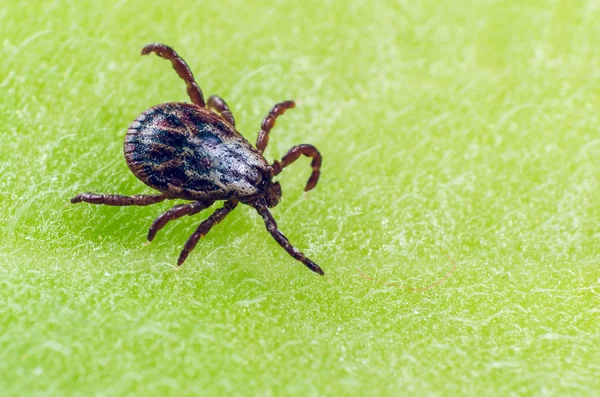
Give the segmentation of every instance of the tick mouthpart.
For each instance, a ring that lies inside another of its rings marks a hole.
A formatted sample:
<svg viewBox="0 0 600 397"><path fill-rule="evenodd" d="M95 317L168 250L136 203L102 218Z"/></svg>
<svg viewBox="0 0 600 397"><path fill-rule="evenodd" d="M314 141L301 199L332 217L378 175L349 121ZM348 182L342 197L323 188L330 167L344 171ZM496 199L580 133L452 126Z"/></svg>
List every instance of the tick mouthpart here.
<svg viewBox="0 0 600 397"><path fill-rule="evenodd" d="M265 196L267 207L272 208L278 205L281 200L282 196L282 191L280 183L275 181L270 183L267 187L265 192L267 196Z"/></svg>

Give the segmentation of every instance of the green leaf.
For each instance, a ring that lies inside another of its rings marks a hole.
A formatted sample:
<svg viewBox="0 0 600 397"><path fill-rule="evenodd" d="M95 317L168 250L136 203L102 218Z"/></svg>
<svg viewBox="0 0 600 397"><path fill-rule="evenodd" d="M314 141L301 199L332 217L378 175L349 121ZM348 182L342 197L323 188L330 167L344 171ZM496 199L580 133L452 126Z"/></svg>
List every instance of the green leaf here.
<svg viewBox="0 0 600 397"><path fill-rule="evenodd" d="M600 135L600 77L598 55L600 8L587 1L456 1L305 2L79 1L8 2L0 8L0 385L3 395L331 395L483 395L594 395L600 388L600 263ZM309 159L300 160L280 175L284 200L272 212L289 240L325 270L325 278L315 275L285 253L269 235L255 210L242 205L203 239L180 271L173 268L183 243L210 210L169 224L148 247L143 243L152 220L175 203L120 208L68 203L79 192L137 194L153 192L130 173L121 154L125 131L135 117L150 106L169 101L188 101L183 83L165 60L138 55L144 44L156 41L171 45L187 60L206 96L219 93L229 104L242 134L253 143L263 118L274 103L293 98L298 104L278 120L266 152L267 160L279 159L293 144L311 143L323 153L322 178L305 199L302 189L310 172ZM425 288L441 279L446 281L420 293L400 286Z"/></svg>

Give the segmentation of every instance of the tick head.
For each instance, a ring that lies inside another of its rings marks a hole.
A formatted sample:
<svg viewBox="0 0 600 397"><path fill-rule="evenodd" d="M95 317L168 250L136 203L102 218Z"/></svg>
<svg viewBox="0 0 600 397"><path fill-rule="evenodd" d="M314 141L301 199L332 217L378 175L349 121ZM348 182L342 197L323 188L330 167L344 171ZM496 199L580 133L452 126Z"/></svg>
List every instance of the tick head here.
<svg viewBox="0 0 600 397"><path fill-rule="evenodd" d="M265 190L265 196L266 202L268 207L271 208L275 207L280 201L282 196L282 192L280 183L275 181L276 182L270 181Z"/></svg>

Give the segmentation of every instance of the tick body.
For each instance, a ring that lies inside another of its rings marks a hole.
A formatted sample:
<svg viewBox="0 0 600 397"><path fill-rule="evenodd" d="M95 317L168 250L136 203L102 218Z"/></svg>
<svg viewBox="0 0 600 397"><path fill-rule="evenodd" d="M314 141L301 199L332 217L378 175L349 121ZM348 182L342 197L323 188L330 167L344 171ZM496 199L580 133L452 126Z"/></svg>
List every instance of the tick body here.
<svg viewBox="0 0 600 397"><path fill-rule="evenodd" d="M269 139L269 134L277 118L294 105L294 101L285 101L275 105L262 122L255 148L235 129L235 120L226 102L218 96L211 96L206 103L203 95L185 61L171 48L163 44L153 43L142 48L143 55L152 53L171 61L174 69L185 82L192 103L164 103L146 110L132 123L126 134L124 146L125 159L129 167L137 178L160 193L155 195L126 196L111 194L82 193L70 199L72 203L84 202L117 206L145 206L172 199L189 199L189 203L177 205L160 215L152 224L148 233L148 240L152 241L158 231L170 221L186 215L194 215L209 207L217 201L225 201L224 205L202 222L186 242L176 264L182 264L201 238L215 225L221 221L240 203L254 207L264 220L266 228L275 240L293 257L318 274L324 274L323 270L293 246L279 230L269 210L278 204L281 198L281 185L272 179L302 155L312 158L312 172L304 191L309 191L316 186L320 173L321 155L313 145L303 144L292 147L280 160L269 164L263 155Z"/></svg>

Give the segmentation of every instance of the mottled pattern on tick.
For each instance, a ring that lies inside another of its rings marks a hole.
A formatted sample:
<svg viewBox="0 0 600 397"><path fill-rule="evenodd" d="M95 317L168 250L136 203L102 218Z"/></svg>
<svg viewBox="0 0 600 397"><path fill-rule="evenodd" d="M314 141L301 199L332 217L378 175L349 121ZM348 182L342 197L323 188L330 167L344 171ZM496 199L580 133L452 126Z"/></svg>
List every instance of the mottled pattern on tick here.
<svg viewBox="0 0 600 397"><path fill-rule="evenodd" d="M257 150L228 124L211 111L193 104L179 103L164 103L151 108L142 113L131 125L126 135L124 149L126 161L130 169L138 178L151 187L169 195L180 195L190 199L201 200L225 200L232 197L241 198L260 194L261 182L269 179L267 163Z"/></svg>

